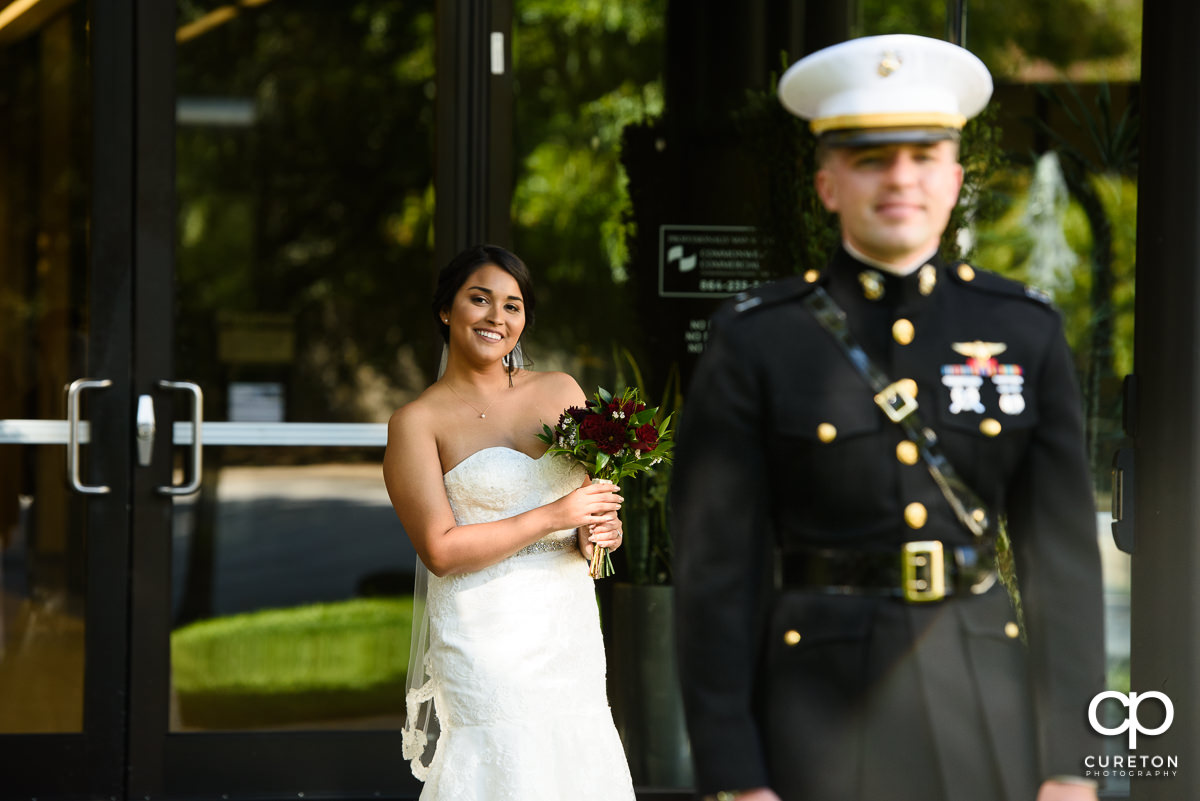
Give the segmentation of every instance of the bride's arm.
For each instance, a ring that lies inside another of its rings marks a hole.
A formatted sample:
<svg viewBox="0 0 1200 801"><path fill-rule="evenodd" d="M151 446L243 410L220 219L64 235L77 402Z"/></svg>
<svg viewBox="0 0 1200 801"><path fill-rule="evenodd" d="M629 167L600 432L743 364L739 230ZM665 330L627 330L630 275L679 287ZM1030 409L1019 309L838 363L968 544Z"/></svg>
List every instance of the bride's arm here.
<svg viewBox="0 0 1200 801"><path fill-rule="evenodd" d="M515 516L493 522L460 526L456 524L446 495L433 427L421 407L410 404L395 413L389 423L388 442L383 461L384 480L395 511L422 561L437 576L475 571L500 561L551 532L591 525L619 507L619 498L602 485L585 485L554 502Z"/></svg>

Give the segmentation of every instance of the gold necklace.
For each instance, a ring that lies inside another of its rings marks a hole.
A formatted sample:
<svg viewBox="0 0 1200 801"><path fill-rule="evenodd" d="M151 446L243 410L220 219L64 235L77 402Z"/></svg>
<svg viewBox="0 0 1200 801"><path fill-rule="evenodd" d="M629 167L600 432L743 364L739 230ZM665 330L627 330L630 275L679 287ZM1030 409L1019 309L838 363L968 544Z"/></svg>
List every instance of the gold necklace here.
<svg viewBox="0 0 1200 801"><path fill-rule="evenodd" d="M480 419L486 419L486 412L494 403L499 398L499 394L481 410L473 404L468 401L459 393L454 388L447 380L445 384L460 400L479 414Z"/></svg>

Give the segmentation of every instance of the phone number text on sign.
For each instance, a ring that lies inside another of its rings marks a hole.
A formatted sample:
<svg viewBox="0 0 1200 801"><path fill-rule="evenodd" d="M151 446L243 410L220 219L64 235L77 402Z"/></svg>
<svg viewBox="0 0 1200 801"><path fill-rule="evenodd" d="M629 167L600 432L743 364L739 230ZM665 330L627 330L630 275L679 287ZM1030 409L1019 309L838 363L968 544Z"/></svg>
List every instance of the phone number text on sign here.
<svg viewBox="0 0 1200 801"><path fill-rule="evenodd" d="M753 281L741 279L730 279L726 280L714 279L704 279L699 282L700 291L706 294L733 294L751 289L760 285L763 281Z"/></svg>

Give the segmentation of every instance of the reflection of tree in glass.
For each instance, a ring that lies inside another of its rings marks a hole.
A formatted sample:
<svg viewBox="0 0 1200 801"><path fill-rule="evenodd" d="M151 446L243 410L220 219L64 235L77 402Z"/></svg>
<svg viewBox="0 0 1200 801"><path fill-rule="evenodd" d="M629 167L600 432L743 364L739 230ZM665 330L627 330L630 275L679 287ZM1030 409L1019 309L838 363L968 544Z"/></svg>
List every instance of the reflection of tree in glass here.
<svg viewBox="0 0 1200 801"><path fill-rule="evenodd" d="M513 210L515 247L538 278L540 304L534 356L545 359L551 347L582 356L579 364L567 365L574 371L603 363L587 359L588 350L604 359L609 346L596 322L601 314L614 331L628 316L630 306L621 287L627 257L623 235L624 215L628 207L619 160L620 135L625 124L661 113L665 0L629 0L619 3L594 0L518 0L514 3L515 183ZM599 369L584 381L599 381L605 373Z"/></svg>
<svg viewBox="0 0 1200 801"><path fill-rule="evenodd" d="M1083 356L1085 397L1089 449L1095 470L1107 468L1108 455L1115 446L1110 441L1119 437L1119 391L1115 347L1119 315L1132 315L1133 253L1125 253L1126 259L1118 260L1118 236L1124 227L1131 243L1134 233L1127 230L1136 224L1136 205L1128 210L1122 196L1129 195L1136 204L1136 186L1123 189L1125 182L1136 177L1139 118L1131 105L1117 115L1109 88L1105 83L1096 91L1093 105L1084 101L1075 86L1068 86L1070 102L1054 92L1043 93L1063 112L1076 136L1071 137L1039 120L1037 125L1059 155L1067 188L1085 216L1091 240L1083 280L1089 294L1082 301L1088 311L1085 329L1091 332L1075 340L1077 351ZM1129 284L1124 292L1120 284ZM1102 440L1111 440L1102 448Z"/></svg>
<svg viewBox="0 0 1200 801"><path fill-rule="evenodd" d="M966 44L999 78L1039 71L1043 80L1058 70L1082 70L1080 77L1092 70L1109 70L1108 79L1134 79L1140 67L1141 0L1057 0L1051 4L1038 0L969 0L966 10ZM860 35L903 32L945 37L947 0L859 0Z"/></svg>
<svg viewBox="0 0 1200 801"><path fill-rule="evenodd" d="M224 98L251 104L254 118L245 125L180 124L177 137L177 188L179 208L178 291L178 354L180 369L209 386L211 410L220 416L224 383L249 378L283 381L288 387L288 420L380 420L405 398L403 390L423 385L415 356L433 350L427 310L428 283L432 268L434 4L376 0L341 3L293 0L241 8L232 20L178 45L177 89L183 105L191 98ZM223 315L274 313L295 321L295 360L285 366L219 363L215 339ZM180 25L201 17L211 5L186 0L180 4Z"/></svg>

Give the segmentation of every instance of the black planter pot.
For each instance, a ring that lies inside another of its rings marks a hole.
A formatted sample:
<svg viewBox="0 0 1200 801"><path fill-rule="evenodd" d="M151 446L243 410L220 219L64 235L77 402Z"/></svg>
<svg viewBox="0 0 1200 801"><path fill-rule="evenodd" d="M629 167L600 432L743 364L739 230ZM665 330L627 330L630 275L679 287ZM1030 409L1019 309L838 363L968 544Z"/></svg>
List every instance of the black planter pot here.
<svg viewBox="0 0 1200 801"><path fill-rule="evenodd" d="M692 788L693 782L691 751L685 727L673 634L673 589L668 586L647 586L619 583L613 586L613 641L609 670L610 697L616 725L623 741L635 786L647 788Z"/></svg>

